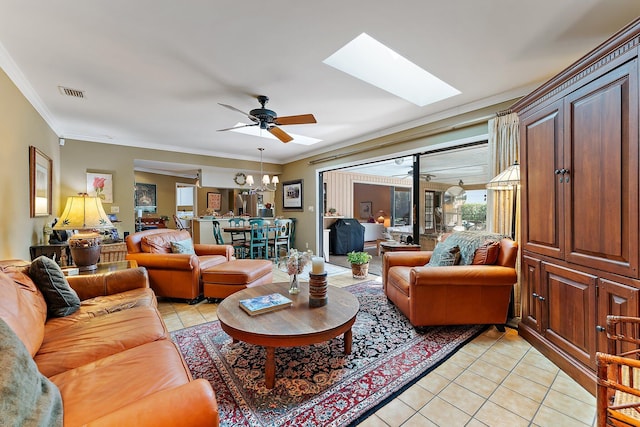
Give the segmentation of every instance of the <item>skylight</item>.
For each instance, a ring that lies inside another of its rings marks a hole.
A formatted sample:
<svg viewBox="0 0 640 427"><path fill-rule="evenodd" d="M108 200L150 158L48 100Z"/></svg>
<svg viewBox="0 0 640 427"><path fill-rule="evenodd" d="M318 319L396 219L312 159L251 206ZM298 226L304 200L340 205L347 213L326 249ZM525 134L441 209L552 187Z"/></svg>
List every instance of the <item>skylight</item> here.
<svg viewBox="0 0 640 427"><path fill-rule="evenodd" d="M246 123L242 123L238 122L231 131L248 135L261 137L278 140L277 138L268 131L259 128L259 126L246 126ZM294 143L302 145L312 145L323 140L299 135L286 131L293 139L290 143Z"/></svg>
<svg viewBox="0 0 640 427"><path fill-rule="evenodd" d="M326 64L413 103L419 106L424 106L462 93L436 77L365 33L362 33L350 42L323 61Z"/></svg>

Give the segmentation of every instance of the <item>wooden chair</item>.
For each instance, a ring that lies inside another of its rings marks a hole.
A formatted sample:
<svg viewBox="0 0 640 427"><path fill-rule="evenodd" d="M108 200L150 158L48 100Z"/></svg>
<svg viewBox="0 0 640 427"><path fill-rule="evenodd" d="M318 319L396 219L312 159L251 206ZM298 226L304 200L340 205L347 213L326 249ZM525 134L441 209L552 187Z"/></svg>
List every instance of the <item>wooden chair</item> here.
<svg viewBox="0 0 640 427"><path fill-rule="evenodd" d="M292 220L288 219L279 219L274 222L275 230L275 234L273 239L271 239L269 244L272 248L276 264L282 251L286 255L290 248L290 233Z"/></svg>
<svg viewBox="0 0 640 427"><path fill-rule="evenodd" d="M246 254L247 244L247 240L246 231L230 231L231 240L231 244L235 250L235 256L240 259L245 258ZM242 218L230 218L228 221L230 227L236 227L238 228L245 227L245 220Z"/></svg>
<svg viewBox="0 0 640 427"><path fill-rule="evenodd" d="M213 226L213 233L216 244L224 244L224 241L221 232L220 224L218 221L212 220Z"/></svg>
<svg viewBox="0 0 640 427"><path fill-rule="evenodd" d="M597 391L596 398L598 427L613 426L640 426L640 318L608 315L607 322L608 353L597 352L596 356L597 366Z"/></svg>
<svg viewBox="0 0 640 427"><path fill-rule="evenodd" d="M268 224L262 219L249 219L250 231L249 241L247 245L250 258L261 258L268 259Z"/></svg>
<svg viewBox="0 0 640 427"><path fill-rule="evenodd" d="M180 230L184 230L187 229L187 228L182 221L178 216L174 214L173 217L176 227L176 229Z"/></svg>

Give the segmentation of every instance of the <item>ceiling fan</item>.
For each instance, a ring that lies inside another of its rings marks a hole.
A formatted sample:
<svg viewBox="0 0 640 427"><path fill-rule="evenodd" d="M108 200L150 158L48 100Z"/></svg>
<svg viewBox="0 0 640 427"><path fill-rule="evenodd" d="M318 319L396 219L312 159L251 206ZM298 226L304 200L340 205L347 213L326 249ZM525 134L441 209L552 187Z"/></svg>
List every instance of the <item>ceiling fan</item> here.
<svg viewBox="0 0 640 427"><path fill-rule="evenodd" d="M436 175L431 174L427 173L421 173L419 178L427 182L432 181L430 180L436 176ZM413 177L413 168L412 168L408 170L406 174L393 175L394 177L409 178Z"/></svg>
<svg viewBox="0 0 640 427"><path fill-rule="evenodd" d="M290 135L278 127L283 125L306 124L316 123L315 117L311 114L278 117L276 112L265 108L265 104L270 100L267 96L261 95L256 97L262 107L251 110L248 114L239 109L226 104L219 103L219 105L242 114L249 118L253 123L242 126L238 126L219 130L220 131L226 131L240 128L242 127L257 126L268 131L284 143L294 140Z"/></svg>

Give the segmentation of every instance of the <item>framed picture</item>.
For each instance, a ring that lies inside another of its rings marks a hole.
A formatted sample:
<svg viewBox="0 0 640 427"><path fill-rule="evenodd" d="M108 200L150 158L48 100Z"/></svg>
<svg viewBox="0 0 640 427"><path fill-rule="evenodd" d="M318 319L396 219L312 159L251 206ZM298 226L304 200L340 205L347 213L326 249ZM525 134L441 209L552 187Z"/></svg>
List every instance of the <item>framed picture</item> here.
<svg viewBox="0 0 640 427"><path fill-rule="evenodd" d="M216 192L207 192L207 209L215 210L217 211L221 209L221 194Z"/></svg>
<svg viewBox="0 0 640 427"><path fill-rule="evenodd" d="M157 212L156 195L156 184L151 184L135 183L135 210L141 210L144 212L155 213Z"/></svg>
<svg viewBox="0 0 640 427"><path fill-rule="evenodd" d="M113 203L113 183L112 174L94 173L86 173L87 191L88 196L99 197L103 203Z"/></svg>
<svg viewBox="0 0 640 427"><path fill-rule="evenodd" d="M283 209L288 210L303 210L303 179L298 180L283 182Z"/></svg>
<svg viewBox="0 0 640 427"><path fill-rule="evenodd" d="M29 179L30 185L30 217L49 216L52 212L52 163L51 159L35 147L30 145L29 150L29 171L30 175Z"/></svg>
<svg viewBox="0 0 640 427"><path fill-rule="evenodd" d="M369 219L372 215L372 202L366 201L368 202L360 202L359 209L359 218L362 219Z"/></svg>

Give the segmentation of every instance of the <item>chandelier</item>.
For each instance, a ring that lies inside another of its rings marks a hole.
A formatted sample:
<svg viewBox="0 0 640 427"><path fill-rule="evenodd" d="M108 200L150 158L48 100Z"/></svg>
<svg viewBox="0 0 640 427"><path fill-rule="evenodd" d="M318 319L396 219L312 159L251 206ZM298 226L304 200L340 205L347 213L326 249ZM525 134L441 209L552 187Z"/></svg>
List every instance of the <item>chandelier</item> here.
<svg viewBox="0 0 640 427"><path fill-rule="evenodd" d="M261 184L254 189L252 187L252 191L259 192L263 192L267 191L272 192L276 190L277 185L279 181L278 177L274 175L271 179L268 174L263 174L263 154L264 148L257 148L260 152L260 174L262 177ZM252 175L247 175L246 182L251 188L254 184L254 180Z"/></svg>

